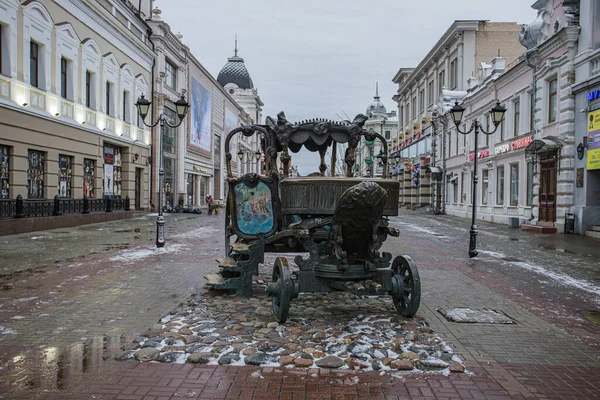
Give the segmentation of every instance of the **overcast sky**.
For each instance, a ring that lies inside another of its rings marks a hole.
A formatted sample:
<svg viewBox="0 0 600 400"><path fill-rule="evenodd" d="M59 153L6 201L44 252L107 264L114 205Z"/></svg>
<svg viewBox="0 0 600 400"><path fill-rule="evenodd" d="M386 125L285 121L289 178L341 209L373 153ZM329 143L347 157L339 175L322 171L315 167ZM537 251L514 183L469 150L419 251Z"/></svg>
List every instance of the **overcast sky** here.
<svg viewBox="0 0 600 400"><path fill-rule="evenodd" d="M530 7L534 0L372 0L366 1L344 0L156 0L155 5L163 11L161 16L171 27L173 31L182 33L184 43L189 46L198 60L216 77L228 58L233 55L234 37L237 32L239 52L264 103L263 116L274 116L283 109L290 121L319 117L337 120L346 113L352 119L357 113L364 113L372 98L378 81L381 100L390 112L396 107L391 98L397 89L391 80L400 67L415 67L456 19L477 19L495 21L513 21L521 24L532 22L536 14ZM314 162L309 171L301 167L305 174L317 169Z"/></svg>

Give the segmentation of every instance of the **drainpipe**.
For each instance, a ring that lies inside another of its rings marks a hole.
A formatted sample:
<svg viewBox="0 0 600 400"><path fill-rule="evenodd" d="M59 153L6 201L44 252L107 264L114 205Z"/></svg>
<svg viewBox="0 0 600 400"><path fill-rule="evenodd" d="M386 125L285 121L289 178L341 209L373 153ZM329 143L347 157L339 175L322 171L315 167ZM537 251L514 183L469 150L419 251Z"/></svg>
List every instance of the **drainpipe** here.
<svg viewBox="0 0 600 400"><path fill-rule="evenodd" d="M152 122L155 117L155 109L156 105L154 100L155 82L155 77L156 57L154 57L152 62L151 81L151 93L150 97L152 100L151 108L152 106ZM152 156L152 163L150 166L149 174L150 180L150 202L151 204L155 188L154 186L153 173L153 169L156 162L156 158ZM155 45L151 38L153 32L149 25L147 31L147 36L148 40L152 46L152 49L155 54ZM150 154L153 155L153 147L151 144L151 150Z"/></svg>

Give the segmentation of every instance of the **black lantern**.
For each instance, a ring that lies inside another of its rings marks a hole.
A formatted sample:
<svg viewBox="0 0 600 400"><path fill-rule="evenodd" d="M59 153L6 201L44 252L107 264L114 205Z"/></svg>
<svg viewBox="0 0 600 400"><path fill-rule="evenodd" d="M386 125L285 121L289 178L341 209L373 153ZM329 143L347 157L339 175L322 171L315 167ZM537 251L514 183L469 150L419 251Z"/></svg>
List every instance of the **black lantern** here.
<svg viewBox="0 0 600 400"><path fill-rule="evenodd" d="M584 155L584 150L585 148L583 144L581 143L579 143L576 149L577 151L577 156L579 160L582 160Z"/></svg>
<svg viewBox="0 0 600 400"><path fill-rule="evenodd" d="M180 99L175 102L175 104L178 116L182 121L187 113L189 106L188 102L185 99L183 94Z"/></svg>
<svg viewBox="0 0 600 400"><path fill-rule="evenodd" d="M394 158L394 159L397 165L399 163L400 159L401 158L399 154L397 153Z"/></svg>
<svg viewBox="0 0 600 400"><path fill-rule="evenodd" d="M255 154L255 158L257 163L259 161L261 157L261 153L260 151L256 151Z"/></svg>
<svg viewBox="0 0 600 400"><path fill-rule="evenodd" d="M455 104L450 111L451 113L454 124L458 127L460 124L462 120L465 109L465 108L460 105L459 104L457 100Z"/></svg>
<svg viewBox="0 0 600 400"><path fill-rule="evenodd" d="M243 150L239 150L237 153L237 155L241 162L243 160L244 154L242 151Z"/></svg>
<svg viewBox="0 0 600 400"><path fill-rule="evenodd" d="M146 99L144 95L141 95L136 104L137 109L139 114L143 121L145 119L149 111L150 106L151 102Z"/></svg>
<svg viewBox="0 0 600 400"><path fill-rule="evenodd" d="M492 121L496 127L502 122L506 109L497 102L497 103L491 110L492 117Z"/></svg>

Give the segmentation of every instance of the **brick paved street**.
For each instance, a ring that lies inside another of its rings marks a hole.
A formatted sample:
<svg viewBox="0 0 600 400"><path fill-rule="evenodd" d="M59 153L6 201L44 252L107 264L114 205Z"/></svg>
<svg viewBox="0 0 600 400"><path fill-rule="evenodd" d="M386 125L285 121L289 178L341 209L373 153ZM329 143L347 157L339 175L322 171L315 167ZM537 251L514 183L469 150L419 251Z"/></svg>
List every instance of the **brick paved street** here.
<svg viewBox="0 0 600 400"><path fill-rule="evenodd" d="M489 224L480 225L480 256L471 260L467 258L468 222L457 218L432 216L404 211L391 223L402 231L399 238L389 238L383 250L413 256L420 270L423 291L420 315L465 361L469 374L351 372L347 370L276 368L125 362L112 361L112 356L198 290L206 273L217 269L213 260L222 255L222 216L167 215L167 245L163 251L153 250L154 217L81 228L69 233L48 232L0 238L0 253L21 249L21 256L13 255L10 262L17 274L5 274L0 284L0 392L4 398L145 399L180 398L203 399L405 399L412 399L600 398L600 326L585 317L600 309L597 264L600 251L594 239L559 235L542 237ZM517 323L508 325L450 323L437 311L454 307L489 308L503 312ZM39 251L18 244L44 240L44 247L52 250L62 235L73 238L63 252Z"/></svg>

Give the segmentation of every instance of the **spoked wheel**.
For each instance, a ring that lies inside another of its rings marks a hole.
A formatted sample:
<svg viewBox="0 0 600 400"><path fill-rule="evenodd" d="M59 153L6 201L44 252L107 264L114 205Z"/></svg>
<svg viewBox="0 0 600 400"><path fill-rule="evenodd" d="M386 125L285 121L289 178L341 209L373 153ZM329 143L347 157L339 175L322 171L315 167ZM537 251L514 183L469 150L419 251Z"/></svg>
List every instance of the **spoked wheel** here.
<svg viewBox="0 0 600 400"><path fill-rule="evenodd" d="M390 293L393 299L394 306L399 313L406 317L411 317L415 315L420 305L421 291L419 274L416 265L410 256L397 256L392 263L392 290Z"/></svg>
<svg viewBox="0 0 600 400"><path fill-rule="evenodd" d="M267 292L272 298L272 308L278 322L281 323L285 322L288 318L290 305L292 299L297 297L298 292L296 288L296 283L292 280L287 260L285 257L277 257L274 264L272 277L272 281L267 288Z"/></svg>

